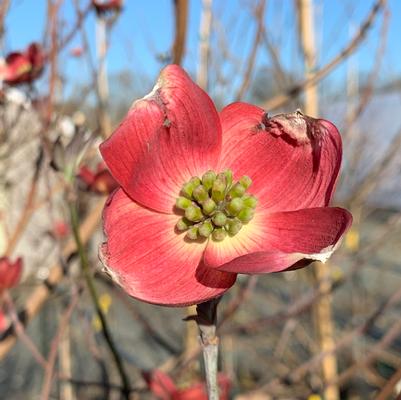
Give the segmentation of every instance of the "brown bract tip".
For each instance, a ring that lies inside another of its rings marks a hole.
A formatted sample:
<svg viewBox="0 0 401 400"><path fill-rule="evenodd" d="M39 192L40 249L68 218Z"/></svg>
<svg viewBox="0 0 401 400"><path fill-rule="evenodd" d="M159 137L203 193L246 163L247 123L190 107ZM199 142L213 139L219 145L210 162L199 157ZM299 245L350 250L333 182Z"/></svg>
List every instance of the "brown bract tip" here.
<svg viewBox="0 0 401 400"><path fill-rule="evenodd" d="M272 133L277 136L285 135L294 141L297 145L301 145L317 142L326 131L326 127L317 119L305 115L300 111L298 110L292 113L279 114L271 118L267 117L265 122L266 128Z"/></svg>

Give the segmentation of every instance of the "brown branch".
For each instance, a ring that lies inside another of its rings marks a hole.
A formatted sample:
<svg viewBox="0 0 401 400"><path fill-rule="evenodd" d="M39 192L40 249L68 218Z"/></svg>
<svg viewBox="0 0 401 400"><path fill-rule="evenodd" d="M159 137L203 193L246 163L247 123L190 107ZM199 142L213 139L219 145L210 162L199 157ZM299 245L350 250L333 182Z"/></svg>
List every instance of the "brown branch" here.
<svg viewBox="0 0 401 400"><path fill-rule="evenodd" d="M376 400L385 400L389 398L390 395L394 393L395 387L401 379L401 367L396 370L396 371L381 389L376 398Z"/></svg>
<svg viewBox="0 0 401 400"><path fill-rule="evenodd" d="M66 47L73 38L78 31L86 17L87 17L89 13L92 9L92 2L90 1L89 0L86 6L83 11L78 11L77 14L78 16L76 22L69 32L60 42L59 45L59 49L60 51Z"/></svg>
<svg viewBox="0 0 401 400"><path fill-rule="evenodd" d="M144 316L137 310L135 306L127 295L118 287L113 284L112 283L111 287L113 291L126 307L134 320L142 324L147 336L151 337L154 341L162 347L169 352L173 354L177 354L177 350L165 339L158 333ZM103 275L98 277L103 280ZM110 280L106 283L110 285Z"/></svg>
<svg viewBox="0 0 401 400"><path fill-rule="evenodd" d="M208 76L210 48L210 40L212 21L212 0L203 0L202 5L201 18L199 34L199 56L197 76L197 83L202 89L207 90L208 88Z"/></svg>
<svg viewBox="0 0 401 400"><path fill-rule="evenodd" d="M185 48L186 36L187 27L188 9L188 0L174 0L175 12L175 35L172 52L172 62L179 65L181 64Z"/></svg>
<svg viewBox="0 0 401 400"><path fill-rule="evenodd" d="M41 400L48 400L49 398L52 385L53 376L53 372L57 357L57 351L62 337L71 318L72 313L78 302L79 297L79 293L76 289L72 296L71 301L61 318L57 332L55 336L52 341L50 351L48 358L47 364L41 396Z"/></svg>
<svg viewBox="0 0 401 400"><path fill-rule="evenodd" d="M47 363L45 359L38 349L34 342L31 339L26 332L22 323L19 319L14 302L7 290L3 295L3 299L6 306L12 322L15 332L19 339L23 342L30 352L37 363L45 370L47 366Z"/></svg>
<svg viewBox="0 0 401 400"><path fill-rule="evenodd" d="M318 366L323 358L329 354L336 352L349 345L352 344L356 337L360 336L366 333L369 328L383 315L384 311L398 303L401 299L401 288L395 292L382 304L377 307L366 320L365 322L345 335L338 341L333 349L316 355L291 371L290 373L280 377L275 378L261 388L262 391L268 391L279 385L284 385L293 384L300 381L305 375ZM391 335L386 334L384 340L390 340L393 336L393 330L391 330Z"/></svg>
<svg viewBox="0 0 401 400"><path fill-rule="evenodd" d="M3 0L1 4L0 5L0 41L1 41L5 31L4 25L5 17L7 13L10 4L10 0Z"/></svg>
<svg viewBox="0 0 401 400"><path fill-rule="evenodd" d="M357 33L347 46L336 56L329 62L320 69L301 82L292 87L284 93L274 97L266 102L262 105L265 109L270 110L281 107L290 101L295 96L304 90L304 89L314 85L326 76L346 58L356 50L363 40L376 19L380 10L385 6L387 0L377 0L373 6L369 14L360 27Z"/></svg>
<svg viewBox="0 0 401 400"><path fill-rule="evenodd" d="M351 204L356 205L363 203L367 197L371 192L380 182L379 178L382 173L387 169L396 158L399 154L399 151L401 147L401 129L396 135L393 140L389 143L388 148L383 157L372 167L370 171L365 177L359 185L357 189L351 195L346 202Z"/></svg>
<svg viewBox="0 0 401 400"><path fill-rule="evenodd" d="M248 279L246 284L241 287L236 297L232 299L225 309L223 314L218 325L219 328L221 326L237 312L239 308L247 299L250 296L254 289L258 280L258 275L251 275Z"/></svg>
<svg viewBox="0 0 401 400"><path fill-rule="evenodd" d="M50 67L49 86L49 90L47 102L46 121L48 127L52 118L55 92L58 76L57 64L58 58L58 12L60 7L63 0L57 0L53 2L52 0L48 0L48 18L50 25L50 37L51 43L49 55Z"/></svg>
<svg viewBox="0 0 401 400"><path fill-rule="evenodd" d="M45 282L35 289L28 298L25 304L25 307L22 313L24 316L24 322L27 323L34 318L48 299L54 288L60 282L64 275L63 267L59 264L56 264L50 269L48 277ZM104 198L97 203L97 204L81 225L80 232L83 242L87 243L95 230L98 226L103 208L104 204ZM0 341L0 360L2 360L11 349L16 341L15 333L12 331ZM70 240L63 249L63 256L68 259L76 250L76 246L74 241Z"/></svg>
<svg viewBox="0 0 401 400"><path fill-rule="evenodd" d="M401 331L401 320L398 320L393 324L379 341L378 343L371 347L368 354L360 360L348 368L339 375L338 379L334 382L329 382L329 384L342 384L355 375L356 372L360 371L364 368L367 368L371 363L375 361L380 354L380 351L390 346L395 339L399 338Z"/></svg>
<svg viewBox="0 0 401 400"><path fill-rule="evenodd" d="M264 28L264 18L266 2L265 0L260 0L255 10L255 17L257 20L257 29L254 40L253 44L244 76L236 97L236 101L240 101L243 97L249 87L250 83L251 76L254 68L257 52L263 36Z"/></svg>
<svg viewBox="0 0 401 400"><path fill-rule="evenodd" d="M378 79L379 72L380 72L385 51L386 47L386 42L388 30L389 22L389 17L390 15L388 10L385 10L384 15L382 27L380 35L380 42L377 48L374 58L376 61L375 66L369 74L366 85L363 89L358 106L347 117L347 128L349 131L349 126L353 124L358 118L362 113L366 107L373 93L374 86Z"/></svg>
<svg viewBox="0 0 401 400"><path fill-rule="evenodd" d="M280 88L284 88L288 84L289 78L286 73L282 65L276 48L271 41L269 37L269 33L264 26L263 33L263 40L265 44L270 57L273 64L273 68L274 74Z"/></svg>

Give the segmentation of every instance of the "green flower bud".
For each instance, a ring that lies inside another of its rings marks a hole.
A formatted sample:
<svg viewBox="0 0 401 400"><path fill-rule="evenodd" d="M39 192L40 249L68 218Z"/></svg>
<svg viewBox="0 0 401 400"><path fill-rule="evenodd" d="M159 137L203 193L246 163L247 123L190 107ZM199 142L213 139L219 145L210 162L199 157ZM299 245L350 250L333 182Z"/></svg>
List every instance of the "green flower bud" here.
<svg viewBox="0 0 401 400"><path fill-rule="evenodd" d="M226 181L227 187L230 187L232 183L233 179L233 174L231 170L230 169L226 169L224 172L225 178L226 176Z"/></svg>
<svg viewBox="0 0 401 400"><path fill-rule="evenodd" d="M216 179L216 174L214 171L210 170L209 169L202 177L202 183L206 190L208 190L212 188L213 184Z"/></svg>
<svg viewBox="0 0 401 400"><path fill-rule="evenodd" d="M210 235L213 231L213 226L211 222L209 221L205 221L200 227L199 225L198 231L199 235L206 238L210 236Z"/></svg>
<svg viewBox="0 0 401 400"><path fill-rule="evenodd" d="M213 231L212 236L213 240L217 241L221 241L224 240L227 235L226 231L222 228L218 228Z"/></svg>
<svg viewBox="0 0 401 400"><path fill-rule="evenodd" d="M202 203L202 207L203 211L206 215L210 215L215 209L216 208L216 204L215 201L209 198Z"/></svg>
<svg viewBox="0 0 401 400"><path fill-rule="evenodd" d="M190 228L189 228L186 234L186 237L191 240L196 240L198 237L198 228L196 227L192 227Z"/></svg>
<svg viewBox="0 0 401 400"><path fill-rule="evenodd" d="M180 219L179 219L176 225L177 230L182 231L184 231L188 229L190 225L191 225L189 221L183 218L182 218Z"/></svg>
<svg viewBox="0 0 401 400"><path fill-rule="evenodd" d="M212 219L213 223L217 226L221 226L221 227L225 225L227 220L227 216L222 212L221 213L220 211L215 213Z"/></svg>
<svg viewBox="0 0 401 400"><path fill-rule="evenodd" d="M227 177L225 173L224 172L220 172L222 173L217 174L217 178L216 179L221 181L224 182L224 183L227 187Z"/></svg>
<svg viewBox="0 0 401 400"><path fill-rule="evenodd" d="M201 221L203 217L203 215L201 210L198 206L190 205L185 211L185 217L190 221L194 222Z"/></svg>
<svg viewBox="0 0 401 400"><path fill-rule="evenodd" d="M248 208L244 208L239 212L237 216L240 221L244 223L246 223L250 221L253 217L255 212L254 209Z"/></svg>
<svg viewBox="0 0 401 400"><path fill-rule="evenodd" d="M218 179L215 180L212 187L212 199L217 203L224 200L225 196L226 185L225 181L222 180L218 178Z"/></svg>
<svg viewBox="0 0 401 400"><path fill-rule="evenodd" d="M204 202L205 200L209 198L208 196L208 192L203 185L198 185L193 191L192 195L194 199L200 203Z"/></svg>
<svg viewBox="0 0 401 400"><path fill-rule="evenodd" d="M192 177L189 182L185 183L183 187L182 188L182 192L184 196L190 199L192 196L193 191L196 187L200 185L200 179L197 177Z"/></svg>
<svg viewBox="0 0 401 400"><path fill-rule="evenodd" d="M229 234L233 236L237 234L241 229L243 225L241 221L239 219L235 218L231 219L228 219L225 227Z"/></svg>
<svg viewBox="0 0 401 400"><path fill-rule="evenodd" d="M251 208L255 208L258 202L257 198L255 196L251 195L249 195L245 194L242 198L244 205L245 206Z"/></svg>
<svg viewBox="0 0 401 400"><path fill-rule="evenodd" d="M176 207L180 209L186 209L193 204L192 203L188 198L180 196L176 200Z"/></svg>
<svg viewBox="0 0 401 400"><path fill-rule="evenodd" d="M229 194L232 198L241 197L243 196L246 190L246 188L240 183L236 183L231 189L229 192Z"/></svg>
<svg viewBox="0 0 401 400"><path fill-rule="evenodd" d="M180 195L176 200L176 208L184 211L184 217L180 218L176 224L175 228L176 232L186 231L186 239L191 240L210 237L215 241L222 241L227 235L234 236L242 229L243 225L250 221L254 216L258 201L255 196L246 192L252 183L251 178L245 175L240 178L239 181L233 183L233 172L229 169L227 169L218 174L211 170L204 173L201 180L196 175L183 185Z"/></svg>
<svg viewBox="0 0 401 400"><path fill-rule="evenodd" d="M240 184L246 188L244 189L248 189L251 185L252 183L252 179L248 176L244 175L239 181Z"/></svg>
<svg viewBox="0 0 401 400"><path fill-rule="evenodd" d="M244 205L242 198L236 197L235 197L226 205L226 209L230 214L231 215L235 216L236 215L243 209Z"/></svg>

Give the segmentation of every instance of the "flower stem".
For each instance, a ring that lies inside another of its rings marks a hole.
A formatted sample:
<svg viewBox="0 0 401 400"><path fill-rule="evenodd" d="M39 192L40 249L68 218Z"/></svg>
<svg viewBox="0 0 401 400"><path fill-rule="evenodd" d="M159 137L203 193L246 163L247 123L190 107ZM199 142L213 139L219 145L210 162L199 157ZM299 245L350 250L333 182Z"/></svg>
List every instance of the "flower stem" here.
<svg viewBox="0 0 401 400"><path fill-rule="evenodd" d="M197 315L196 319L199 329L205 367L206 380L209 400L219 400L219 392L217 378L218 345L219 338L216 335L217 313L217 306L221 298L216 299L197 305Z"/></svg>
<svg viewBox="0 0 401 400"><path fill-rule="evenodd" d="M92 276L90 272L88 258L79 233L79 219L76 204L73 202L69 202L69 207L72 230L74 238L77 248L80 260L82 271L84 275L87 286L98 317L100 321L103 335L114 359L122 381L122 392L125 398L129 400L130 396L130 386L127 373L124 368L122 360L118 352L114 342L105 316L99 304L99 297Z"/></svg>

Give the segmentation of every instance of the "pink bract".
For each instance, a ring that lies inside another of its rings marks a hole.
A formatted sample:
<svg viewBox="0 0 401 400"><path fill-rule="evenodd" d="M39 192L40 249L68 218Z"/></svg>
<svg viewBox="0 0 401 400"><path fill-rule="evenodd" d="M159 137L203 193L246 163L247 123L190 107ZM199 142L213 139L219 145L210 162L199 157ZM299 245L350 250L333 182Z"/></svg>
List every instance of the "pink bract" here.
<svg viewBox="0 0 401 400"><path fill-rule="evenodd" d="M15 52L11 53L6 57L4 66L0 67L0 78L4 80L9 85L17 85L25 83L30 83L39 77L43 70L45 62L45 55L40 45L32 42L24 52Z"/></svg>
<svg viewBox="0 0 401 400"><path fill-rule="evenodd" d="M14 287L19 283L21 277L23 264L22 262L22 258L19 257L14 263L7 257L0 257L0 291Z"/></svg>
<svg viewBox="0 0 401 400"><path fill-rule="evenodd" d="M303 266L313 260L325 261L332 254L352 221L350 213L344 209L328 206L333 194L340 167L342 154L341 138L335 126L329 121L308 117L299 112L278 115L270 118L262 108L244 103L233 103L218 113L210 97L190 79L186 72L176 65L170 65L163 70L152 92L134 103L127 116L113 134L100 148L103 157L112 174L121 187L110 196L104 211L104 230L108 240L101 246L100 255L107 272L132 296L147 302L163 305L178 306L200 303L220 296L234 284L238 273L250 274L278 272ZM220 242L211 239L191 242L174 230L178 218L174 206L183 184L194 176L200 176L210 169L219 172L230 168L237 180L246 174L253 182L249 190L259 200L254 217L239 233Z"/></svg>

